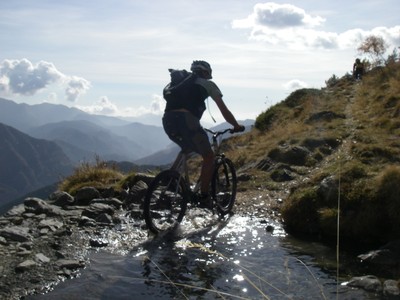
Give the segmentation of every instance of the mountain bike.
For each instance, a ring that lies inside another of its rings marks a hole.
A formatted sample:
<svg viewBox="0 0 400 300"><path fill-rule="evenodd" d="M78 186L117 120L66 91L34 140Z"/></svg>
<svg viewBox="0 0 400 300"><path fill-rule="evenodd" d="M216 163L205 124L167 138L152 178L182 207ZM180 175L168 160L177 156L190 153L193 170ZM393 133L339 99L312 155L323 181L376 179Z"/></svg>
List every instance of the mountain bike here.
<svg viewBox="0 0 400 300"><path fill-rule="evenodd" d="M196 196L199 192L200 188L200 179L195 185L191 185L188 166L187 162L190 154L180 151L170 169L162 171L155 177L149 186L145 197L143 209L143 215L148 229L154 233L168 230L177 226L184 218L187 208L196 206ZM213 176L211 182L211 197L213 205L212 210L214 214L215 209L222 217L230 213L233 207L236 197L237 181L235 168L231 160L224 155L220 150L220 137L227 132L234 133L233 129L226 129L218 131L213 131L209 129L205 129L212 137L212 148L215 154L215 160Z"/></svg>

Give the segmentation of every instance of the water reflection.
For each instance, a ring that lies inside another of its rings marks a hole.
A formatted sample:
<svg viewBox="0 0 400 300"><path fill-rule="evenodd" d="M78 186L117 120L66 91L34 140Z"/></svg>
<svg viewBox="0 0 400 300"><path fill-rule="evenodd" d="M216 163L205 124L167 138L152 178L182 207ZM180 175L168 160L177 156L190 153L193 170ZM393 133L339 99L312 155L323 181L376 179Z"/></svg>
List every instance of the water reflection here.
<svg viewBox="0 0 400 300"><path fill-rule="evenodd" d="M279 224L247 217L235 216L222 222L212 216L202 215L203 220L198 216L193 218L193 224L188 221L176 231L154 237L139 248L124 256L101 252L91 254L91 265L83 271L80 278L62 283L52 292L39 298L58 299L133 299L346 299L375 299L363 292L337 285L334 274L320 267L315 256L303 250L310 246L298 243L293 239L287 236ZM332 251L327 248L321 248L322 257L319 261L332 257ZM267 226L274 226L274 231L267 230Z"/></svg>

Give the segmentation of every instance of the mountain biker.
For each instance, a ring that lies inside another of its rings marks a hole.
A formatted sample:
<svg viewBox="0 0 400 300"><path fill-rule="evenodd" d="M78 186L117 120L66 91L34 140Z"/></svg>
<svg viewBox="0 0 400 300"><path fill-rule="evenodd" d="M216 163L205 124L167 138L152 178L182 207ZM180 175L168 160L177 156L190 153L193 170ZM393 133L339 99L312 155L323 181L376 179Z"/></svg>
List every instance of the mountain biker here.
<svg viewBox="0 0 400 300"><path fill-rule="evenodd" d="M220 90L212 80L212 70L210 64L205 61L199 60L195 60L192 64L190 70L197 75L191 95L191 99L185 99L184 103L177 106L176 103L172 106L167 103L163 118L163 126L166 133L172 141L179 145L184 152L195 152L201 155L203 160L200 177L201 187L200 186L199 206L208 208L212 208L212 201L209 194L209 188L213 173L214 163L215 157L210 144L207 134L199 123L205 108L204 100L210 96L215 102L225 120L233 126L233 131L237 132L245 130L244 126L240 125L225 104L222 98L223 96Z"/></svg>
<svg viewBox="0 0 400 300"><path fill-rule="evenodd" d="M361 62L359 58L358 57L355 61L355 63L353 65L353 74L355 79L361 79L364 72L364 66L362 62Z"/></svg>

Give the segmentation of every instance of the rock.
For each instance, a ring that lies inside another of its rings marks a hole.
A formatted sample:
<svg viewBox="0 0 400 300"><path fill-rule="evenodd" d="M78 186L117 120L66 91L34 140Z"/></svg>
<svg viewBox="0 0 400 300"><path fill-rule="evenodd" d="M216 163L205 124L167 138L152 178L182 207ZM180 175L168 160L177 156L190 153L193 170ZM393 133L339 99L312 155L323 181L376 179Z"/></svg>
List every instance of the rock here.
<svg viewBox="0 0 400 300"><path fill-rule="evenodd" d="M128 206L133 203L138 204L143 202L143 199L146 194L148 187L148 186L144 181L140 180L133 186L129 189L129 192L125 201L127 206Z"/></svg>
<svg viewBox="0 0 400 300"><path fill-rule="evenodd" d="M4 215L6 217L11 217L18 216L22 215L25 211L25 208L23 204L22 204L15 206Z"/></svg>
<svg viewBox="0 0 400 300"><path fill-rule="evenodd" d="M95 221L99 223L107 224L111 224L113 223L113 219L112 218L109 214L105 213L100 214L98 217L96 217Z"/></svg>
<svg viewBox="0 0 400 300"><path fill-rule="evenodd" d="M268 157L266 157L256 162L256 165L254 167L260 170L264 171L268 171L271 167L273 164L272 160Z"/></svg>
<svg viewBox="0 0 400 300"><path fill-rule="evenodd" d="M339 190L338 183L334 176L329 176L324 178L321 182L318 187L317 193L327 202L334 201L336 201L337 197L338 197L337 192Z"/></svg>
<svg viewBox="0 0 400 300"><path fill-rule="evenodd" d="M271 159L277 162L280 162L294 165L301 166L306 164L307 160L311 153L307 148L300 146L293 146L286 148L284 146L277 148L271 150L268 155Z"/></svg>
<svg viewBox="0 0 400 300"><path fill-rule="evenodd" d="M35 257L39 262L46 263L50 262L50 258L47 257L43 254L41 253L39 253L35 255Z"/></svg>
<svg viewBox="0 0 400 300"><path fill-rule="evenodd" d="M344 119L346 118L344 114L338 114L334 112L330 111L323 111L314 114L309 117L309 119L304 122L308 124L310 123L318 121L332 121L333 119L337 119L339 118Z"/></svg>
<svg viewBox="0 0 400 300"><path fill-rule="evenodd" d="M273 171L272 171L270 176L272 180L273 180L276 182L281 182L290 181L294 179L293 171L291 167L288 165L279 163L274 166Z"/></svg>
<svg viewBox="0 0 400 300"><path fill-rule="evenodd" d="M38 227L39 229L46 228L50 229L51 231L55 231L60 228L64 225L63 222L53 219L44 219L39 222Z"/></svg>
<svg viewBox="0 0 400 300"><path fill-rule="evenodd" d="M92 204L85 209L83 210L82 215L90 218L95 219L100 215L104 213L106 214L113 215L115 210L114 209L112 206L105 204L99 203L96 203Z"/></svg>
<svg viewBox="0 0 400 300"><path fill-rule="evenodd" d="M29 232L29 228L23 227L18 227L14 226L16 227L8 227L1 230L0 231L0 235L8 240L10 240L20 242L25 242L29 241L33 238L32 237L28 232Z"/></svg>
<svg viewBox="0 0 400 300"><path fill-rule="evenodd" d="M75 201L74 197L67 193L62 191L57 191L50 195L48 199L53 200L53 204L58 206L63 207L71 205L73 205L74 201Z"/></svg>
<svg viewBox="0 0 400 300"><path fill-rule="evenodd" d="M274 226L271 225L267 225L266 227L266 231L270 233L273 233L274 229L275 229Z"/></svg>
<svg viewBox="0 0 400 300"><path fill-rule="evenodd" d="M38 264L32 260L27 260L21 263L16 267L16 271L21 272L23 272L28 270L36 266Z"/></svg>
<svg viewBox="0 0 400 300"><path fill-rule="evenodd" d="M84 216L82 216L81 220L79 222L78 226L81 227L96 227L97 225L95 220L91 218Z"/></svg>
<svg viewBox="0 0 400 300"><path fill-rule="evenodd" d="M89 241L91 247L106 247L108 244L108 242L104 241L91 239L90 242Z"/></svg>
<svg viewBox="0 0 400 300"><path fill-rule="evenodd" d="M75 196L75 204L78 205L88 205L92 200L96 198L100 198L100 193L96 188L92 187L84 187L77 191L77 192Z"/></svg>
<svg viewBox="0 0 400 300"><path fill-rule="evenodd" d="M240 173L242 174L238 174L237 179L240 182L244 182L248 181L252 179L252 176L250 174L246 173Z"/></svg>
<svg viewBox="0 0 400 300"><path fill-rule="evenodd" d="M84 267L84 263L78 260L77 260L59 259L56 263L56 264L60 269L63 268L70 269L74 269L83 268Z"/></svg>
<svg viewBox="0 0 400 300"><path fill-rule="evenodd" d="M116 198L100 198L98 199L93 199L90 204L99 203L105 204L113 206L117 208L121 208L123 204L123 202Z"/></svg>
<svg viewBox="0 0 400 300"><path fill-rule="evenodd" d="M367 291L375 292L379 293L382 292L382 285L380 281L376 276L370 275L365 275L367 276L354 277L346 284L349 286L354 287L361 288Z"/></svg>
<svg viewBox="0 0 400 300"><path fill-rule="evenodd" d="M399 282L394 280L385 280L383 284L383 294L388 297L395 296L400 296L400 293Z"/></svg>
<svg viewBox="0 0 400 300"><path fill-rule="evenodd" d="M50 204L43 200L38 198L30 197L31 198L26 198L24 202L25 208L25 209L28 213L30 212L38 215L40 214L44 214L48 216L59 216L63 214L62 210L58 207Z"/></svg>
<svg viewBox="0 0 400 300"><path fill-rule="evenodd" d="M398 276L400 273L400 240L396 240L389 243L381 247L380 249L371 251L365 254L358 255L358 258L365 264L372 265L376 268L382 272Z"/></svg>

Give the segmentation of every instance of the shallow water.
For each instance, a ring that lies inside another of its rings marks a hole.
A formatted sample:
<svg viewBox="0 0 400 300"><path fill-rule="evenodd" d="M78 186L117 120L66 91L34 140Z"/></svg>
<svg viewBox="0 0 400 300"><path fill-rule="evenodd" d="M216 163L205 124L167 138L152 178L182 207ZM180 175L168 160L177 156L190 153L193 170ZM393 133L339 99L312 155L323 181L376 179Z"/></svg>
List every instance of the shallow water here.
<svg viewBox="0 0 400 300"><path fill-rule="evenodd" d="M223 223L209 215L193 211L177 231L159 236L136 248L126 255L101 252L93 252L90 256L90 264L82 272L80 277L61 283L52 291L44 295L32 296L26 299L380 299L361 290L352 289L337 283L335 255L332 249L316 243L306 243L292 238L285 234L279 224L268 223L268 231L266 222L255 218L234 216ZM339 282L345 281L347 276L340 276Z"/></svg>

